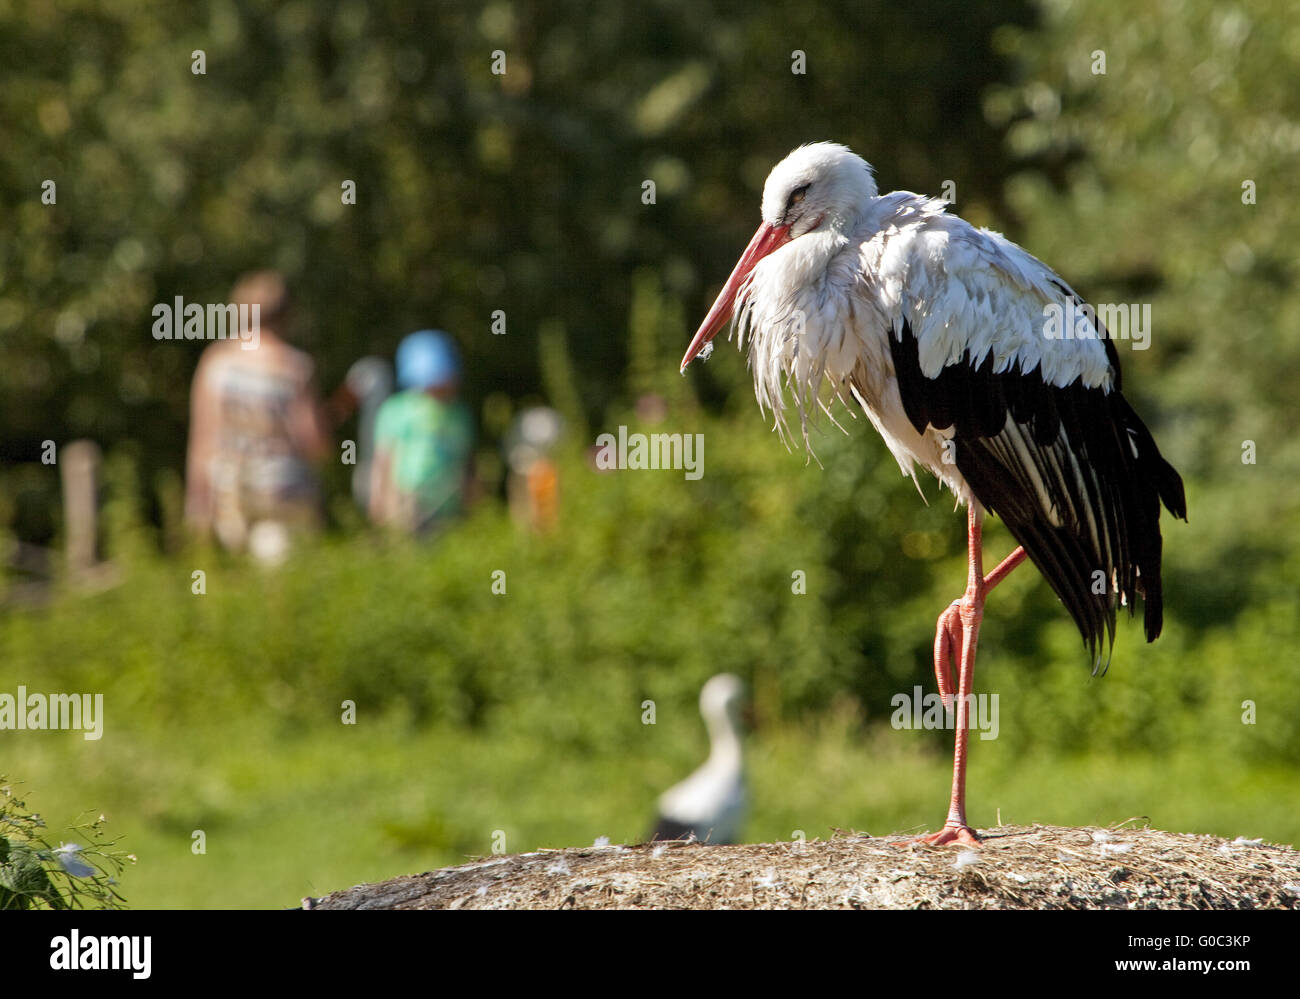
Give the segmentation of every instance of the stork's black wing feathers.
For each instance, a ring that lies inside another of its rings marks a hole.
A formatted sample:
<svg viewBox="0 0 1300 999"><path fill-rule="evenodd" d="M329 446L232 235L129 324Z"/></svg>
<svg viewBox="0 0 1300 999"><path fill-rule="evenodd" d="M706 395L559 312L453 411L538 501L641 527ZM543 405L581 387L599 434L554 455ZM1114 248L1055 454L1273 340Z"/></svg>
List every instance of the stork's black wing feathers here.
<svg viewBox="0 0 1300 999"><path fill-rule="evenodd" d="M889 340L904 411L916 430L953 428L955 463L981 505L1002 519L1070 612L1098 668L1103 637L1108 651L1113 645L1117 606L1123 601L1132 613L1135 596L1143 596L1145 633L1149 642L1159 635L1162 623L1160 502L1176 517L1187 518L1181 477L1160 454L1150 434L1119 391L1119 360L1109 339L1105 346L1114 371L1114 389L1088 388L1079 380L1063 388L1046 383L1038 370L1023 372L1018 365L994 373L992 352L976 367L968 354L930 379L921 372L918 342L907 322Z"/></svg>
<svg viewBox="0 0 1300 999"><path fill-rule="evenodd" d="M694 826L660 815L656 825L650 837L651 841L670 841L687 839L696 833Z"/></svg>

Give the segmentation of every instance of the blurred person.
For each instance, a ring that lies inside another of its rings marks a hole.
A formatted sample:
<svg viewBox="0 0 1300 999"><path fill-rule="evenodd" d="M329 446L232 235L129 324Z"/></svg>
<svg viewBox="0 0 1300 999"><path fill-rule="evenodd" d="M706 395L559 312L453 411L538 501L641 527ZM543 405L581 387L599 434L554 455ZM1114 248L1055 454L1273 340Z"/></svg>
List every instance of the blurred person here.
<svg viewBox="0 0 1300 999"><path fill-rule="evenodd" d="M291 533L319 528L321 520L320 487L313 465L327 455L330 440L314 377L314 363L307 354L284 341L292 308L283 275L270 270L244 274L230 293L233 304L260 306L257 347L249 349L238 339L216 341L203 352L193 380L186 480L186 519L201 534L213 533L228 550L249 550L264 561L279 562L286 554Z"/></svg>
<svg viewBox="0 0 1300 999"><path fill-rule="evenodd" d="M563 421L559 413L550 407L537 406L526 409L516 418L506 435L505 446L509 476L507 484L509 507L516 522L543 533L553 528L558 520L559 486L559 470L552 454L562 433Z"/></svg>
<svg viewBox="0 0 1300 999"><path fill-rule="evenodd" d="M473 441L473 423L468 407L459 398L460 360L453 340L443 331L425 330L408 335L397 348L396 372L399 391L385 399L376 416L369 507L371 521L417 534L427 534L441 527L462 512L466 503Z"/></svg>

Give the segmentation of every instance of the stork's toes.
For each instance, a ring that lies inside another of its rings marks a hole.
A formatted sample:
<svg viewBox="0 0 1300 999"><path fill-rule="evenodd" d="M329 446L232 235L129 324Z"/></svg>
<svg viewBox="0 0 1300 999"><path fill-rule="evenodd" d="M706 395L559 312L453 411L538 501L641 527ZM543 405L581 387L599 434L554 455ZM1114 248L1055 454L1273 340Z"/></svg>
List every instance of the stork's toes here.
<svg viewBox="0 0 1300 999"><path fill-rule="evenodd" d="M973 847L979 847L982 841L974 829L964 824L946 824L940 831L906 841L903 845L924 844L934 846L954 844Z"/></svg>

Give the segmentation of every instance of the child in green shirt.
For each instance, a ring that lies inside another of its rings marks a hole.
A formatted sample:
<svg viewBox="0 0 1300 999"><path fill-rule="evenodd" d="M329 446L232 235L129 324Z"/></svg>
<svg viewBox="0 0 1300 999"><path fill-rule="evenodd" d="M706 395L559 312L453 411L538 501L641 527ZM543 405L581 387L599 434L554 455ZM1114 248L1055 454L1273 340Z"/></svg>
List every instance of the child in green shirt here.
<svg viewBox="0 0 1300 999"><path fill-rule="evenodd" d="M399 346L396 359L397 379L400 390L382 403L376 418L369 511L372 521L418 534L428 533L462 512L473 439L472 419L466 405L458 399L459 359L452 339L441 331L424 330L407 336Z"/></svg>

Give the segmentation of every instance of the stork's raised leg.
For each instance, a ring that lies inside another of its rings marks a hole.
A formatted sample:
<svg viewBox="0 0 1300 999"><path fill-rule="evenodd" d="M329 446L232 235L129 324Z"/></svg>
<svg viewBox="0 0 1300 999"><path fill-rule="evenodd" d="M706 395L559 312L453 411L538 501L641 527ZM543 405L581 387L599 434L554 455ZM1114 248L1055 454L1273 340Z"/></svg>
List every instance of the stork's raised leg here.
<svg viewBox="0 0 1300 999"><path fill-rule="evenodd" d="M982 513L972 505L968 517L968 550L969 562L968 585L964 596L950 605L938 618L934 650L934 667L937 684L945 707L956 712L953 784L948 817L942 831L919 838L915 841L938 845L954 842L977 845L980 839L965 819L965 785L970 699L978 637L986 595L1025 558L1024 548L1018 548L985 578L982 568ZM953 655L959 649L959 658L955 706L953 702Z"/></svg>

